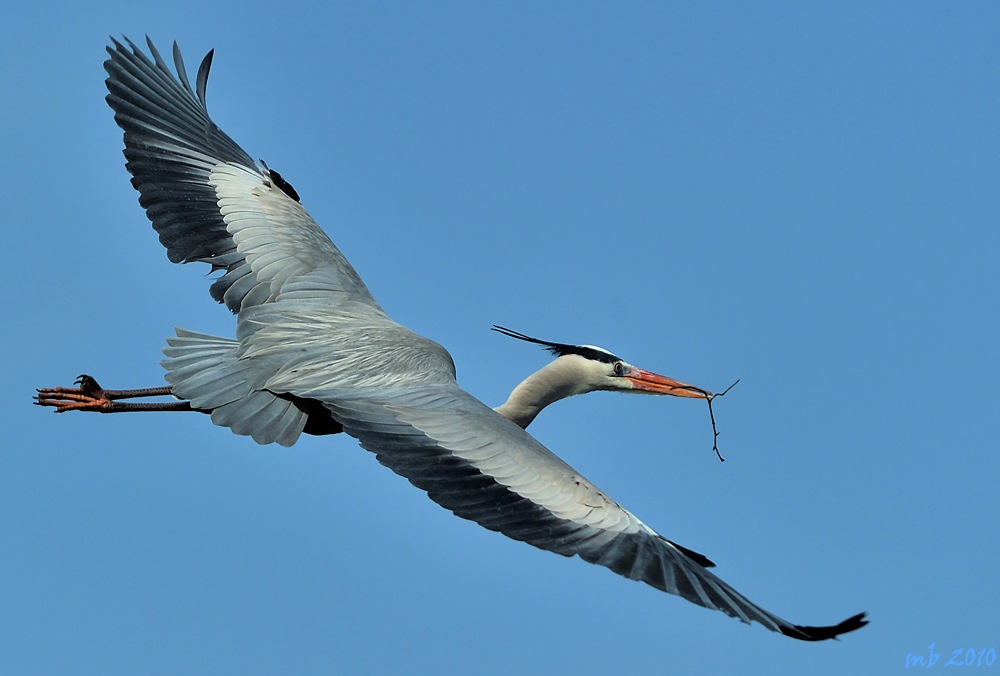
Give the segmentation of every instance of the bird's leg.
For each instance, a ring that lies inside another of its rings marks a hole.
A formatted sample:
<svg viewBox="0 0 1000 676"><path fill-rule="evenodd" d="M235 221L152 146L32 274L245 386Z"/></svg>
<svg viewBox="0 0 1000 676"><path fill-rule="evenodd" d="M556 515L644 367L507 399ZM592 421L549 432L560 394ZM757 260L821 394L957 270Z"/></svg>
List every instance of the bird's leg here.
<svg viewBox="0 0 1000 676"><path fill-rule="evenodd" d="M72 388L48 388L38 389L34 404L55 407L57 413L73 410L107 413L139 411L191 411L190 402L182 401L155 403L123 403L117 400L124 399L157 396L171 396L171 386L126 390L104 390L92 376L82 375L74 383L80 387Z"/></svg>

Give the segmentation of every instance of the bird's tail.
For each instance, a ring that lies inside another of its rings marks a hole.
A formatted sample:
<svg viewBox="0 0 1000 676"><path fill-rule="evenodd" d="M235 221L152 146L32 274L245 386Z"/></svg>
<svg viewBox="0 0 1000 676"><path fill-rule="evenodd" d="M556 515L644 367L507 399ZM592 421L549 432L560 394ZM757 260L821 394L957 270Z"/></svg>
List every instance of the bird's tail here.
<svg viewBox="0 0 1000 676"><path fill-rule="evenodd" d="M256 389L250 381L251 365L239 359L239 343L235 340L193 332L177 328L175 337L167 338L168 347L162 350L168 358L160 363L167 371L166 379L171 385L173 395L190 401L192 408L210 412L214 424L230 428L235 434L251 436L259 444L277 443L286 447L294 444L305 427L309 416L293 403L266 390Z"/></svg>

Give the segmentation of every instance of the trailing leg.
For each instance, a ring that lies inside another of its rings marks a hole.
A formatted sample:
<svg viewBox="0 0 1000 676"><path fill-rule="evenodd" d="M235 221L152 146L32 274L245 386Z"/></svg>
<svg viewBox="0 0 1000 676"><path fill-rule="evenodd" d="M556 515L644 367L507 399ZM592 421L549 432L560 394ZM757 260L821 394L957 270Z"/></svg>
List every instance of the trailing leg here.
<svg viewBox="0 0 1000 676"><path fill-rule="evenodd" d="M192 408L189 401L156 402L150 403L124 403L118 400L126 399L173 395L171 386L125 390L105 390L90 375L81 375L75 382L77 388L40 388L34 402L36 405L55 407L57 413L73 410L109 413L143 411L188 411L211 412Z"/></svg>

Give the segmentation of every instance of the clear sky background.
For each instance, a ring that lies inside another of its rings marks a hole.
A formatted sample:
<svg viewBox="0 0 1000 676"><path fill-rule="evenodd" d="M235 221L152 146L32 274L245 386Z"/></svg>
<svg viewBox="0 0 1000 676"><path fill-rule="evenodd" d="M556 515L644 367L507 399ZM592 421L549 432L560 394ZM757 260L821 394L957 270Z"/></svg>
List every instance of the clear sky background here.
<svg viewBox="0 0 1000 676"><path fill-rule="evenodd" d="M1000 200L1000 10L995 3L747 3L743 4L415 3L91 3L40 0L8 5L0 26L0 145L5 284L0 469L0 672L12 674L886 674L934 641L941 671L955 649L1000 649L998 490L998 223ZM140 208L123 165L121 133L103 99L106 35L141 37L148 32L164 52L178 39L192 72L209 48L217 49L207 100L214 120L251 154L283 173L394 319L450 349L463 387L493 406L548 357L537 348L488 331L495 322L548 340L602 345L637 365L713 390L743 380L716 408L724 465L711 452L711 431L704 402L598 393L558 403L530 428L538 438L652 527L718 562L718 574L758 604L798 624L831 624L868 610L871 626L838 641L807 645L734 620L590 565L539 551L453 517L346 437L304 438L293 448L261 447L194 414L60 415L29 405L33 387L68 385L82 372L113 388L163 385L160 348L175 326L232 336L235 320L208 297L205 266L171 266Z"/></svg>

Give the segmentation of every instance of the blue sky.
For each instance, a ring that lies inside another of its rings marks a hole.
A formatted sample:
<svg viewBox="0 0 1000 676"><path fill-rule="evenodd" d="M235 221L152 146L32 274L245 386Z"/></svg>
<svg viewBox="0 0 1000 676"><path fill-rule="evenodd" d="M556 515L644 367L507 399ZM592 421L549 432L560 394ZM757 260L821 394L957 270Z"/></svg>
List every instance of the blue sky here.
<svg viewBox="0 0 1000 676"><path fill-rule="evenodd" d="M518 3L194 3L181 0L143 9L132 3L23 2L6 9L0 32L2 223L7 253L0 488L0 672L23 674L453 674L660 673L885 674L934 641L941 670L953 650L1000 648L998 512L998 217L1000 213L1000 10L992 3L666 4ZM600 344L639 366L715 390L743 380L716 408L724 465L712 453L708 415L702 402L594 393L546 409L530 431L654 529L718 562L718 574L758 604L798 624L831 624L866 609L872 624L838 642L806 645L703 609L584 563L536 550L449 515L347 438L305 438L291 449L258 446L196 415L60 416L29 406L33 387L67 385L82 372L113 388L160 385L160 348L175 326L232 336L234 319L209 299L204 269L170 265L130 187L103 82L106 36L148 34L165 50L177 39L192 71L208 48L217 49L207 100L213 117L242 147L286 176L392 317L450 349L463 387L493 406L547 358L541 350L488 331L494 322L553 341Z"/></svg>

